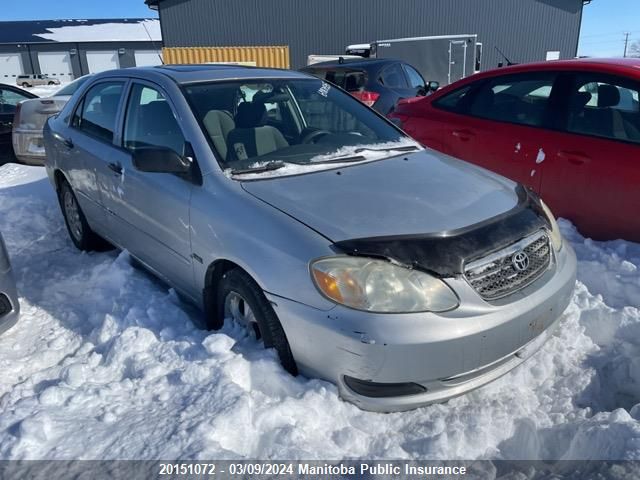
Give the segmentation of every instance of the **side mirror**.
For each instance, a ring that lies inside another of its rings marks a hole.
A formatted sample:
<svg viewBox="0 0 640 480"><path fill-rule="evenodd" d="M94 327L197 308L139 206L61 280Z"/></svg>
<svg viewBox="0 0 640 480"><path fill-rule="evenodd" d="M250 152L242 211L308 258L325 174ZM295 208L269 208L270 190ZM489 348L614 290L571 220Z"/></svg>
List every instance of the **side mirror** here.
<svg viewBox="0 0 640 480"><path fill-rule="evenodd" d="M429 81L427 87L429 91L434 92L438 90L440 86L439 82L437 81Z"/></svg>
<svg viewBox="0 0 640 480"><path fill-rule="evenodd" d="M163 173L184 174L189 172L191 166L191 162L188 158L181 156L171 149L164 147L144 147L135 150L132 157L134 167L140 171L154 173Z"/></svg>

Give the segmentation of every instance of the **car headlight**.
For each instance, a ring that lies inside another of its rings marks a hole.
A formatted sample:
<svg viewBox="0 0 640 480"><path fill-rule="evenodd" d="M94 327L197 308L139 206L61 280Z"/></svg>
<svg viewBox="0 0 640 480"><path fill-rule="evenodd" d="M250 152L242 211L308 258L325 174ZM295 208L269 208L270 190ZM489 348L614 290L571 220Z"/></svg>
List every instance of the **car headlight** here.
<svg viewBox="0 0 640 480"><path fill-rule="evenodd" d="M547 205L541 200L540 202L544 212L548 219L550 223L551 227L551 231L550 236L553 247L557 251L561 250L563 243L563 238L558 225L555 218L553 214Z"/></svg>
<svg viewBox="0 0 640 480"><path fill-rule="evenodd" d="M441 280L423 272L403 267L384 260L363 257L337 256L322 259L312 262L310 269L315 284L321 293L336 303L355 309L372 312L385 313L442 312L456 308L459 304L458 298L450 288Z"/></svg>

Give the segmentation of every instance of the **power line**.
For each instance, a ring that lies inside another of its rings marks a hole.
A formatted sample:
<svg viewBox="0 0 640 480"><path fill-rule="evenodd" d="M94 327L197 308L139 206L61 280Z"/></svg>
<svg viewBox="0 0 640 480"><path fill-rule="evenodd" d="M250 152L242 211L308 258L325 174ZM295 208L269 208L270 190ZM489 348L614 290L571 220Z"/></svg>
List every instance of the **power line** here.
<svg viewBox="0 0 640 480"><path fill-rule="evenodd" d="M626 32L619 30L619 31L608 33L601 33L593 34L581 35L581 38L587 38L596 37L607 36L620 35L626 33ZM636 33L640 33L640 30L637 30L633 31L629 31L630 34Z"/></svg>

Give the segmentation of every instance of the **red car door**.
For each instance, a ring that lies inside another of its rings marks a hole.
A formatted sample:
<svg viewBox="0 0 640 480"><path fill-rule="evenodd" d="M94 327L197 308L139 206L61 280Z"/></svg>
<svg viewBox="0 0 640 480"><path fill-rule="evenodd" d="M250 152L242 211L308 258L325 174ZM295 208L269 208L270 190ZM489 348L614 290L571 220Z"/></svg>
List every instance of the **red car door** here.
<svg viewBox="0 0 640 480"><path fill-rule="evenodd" d="M451 144L454 155L458 152L460 157L482 166L539 191L541 179L541 168L547 154L545 142L553 88L557 75L553 72L542 72L502 76L489 79L476 92L463 121L459 124L447 124L442 136Z"/></svg>
<svg viewBox="0 0 640 480"><path fill-rule="evenodd" d="M467 117L461 113L466 107L472 87L470 84L436 100L435 108L431 104L429 97L406 99L402 99L390 117L400 120L404 131L424 145L452 156L463 159L467 156L469 148L467 139L461 139L457 142L453 142L450 134L445 136L444 131L462 130L466 128Z"/></svg>
<svg viewBox="0 0 640 480"><path fill-rule="evenodd" d="M640 144L640 110L639 105L640 85L636 81L600 73L578 73L567 78L567 87L565 117L561 131L549 134L547 140L546 160L543 164L541 193L556 215L571 219L582 234L597 239L623 238L640 242Z"/></svg>

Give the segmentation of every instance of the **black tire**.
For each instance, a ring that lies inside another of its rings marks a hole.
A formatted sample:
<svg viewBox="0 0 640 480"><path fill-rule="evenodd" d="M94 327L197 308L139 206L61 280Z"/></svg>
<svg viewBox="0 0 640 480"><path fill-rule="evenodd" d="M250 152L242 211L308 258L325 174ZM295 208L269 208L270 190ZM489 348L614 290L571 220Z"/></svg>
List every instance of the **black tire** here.
<svg viewBox="0 0 640 480"><path fill-rule="evenodd" d="M48 82L48 84L49 86L54 85L55 85L55 82L52 81Z"/></svg>
<svg viewBox="0 0 640 480"><path fill-rule="evenodd" d="M106 241L92 231L86 220L86 218L79 205L75 194L67 181L63 180L60 185L58 193L58 198L67 229L70 237L76 247L82 251L103 250L108 249L110 246ZM75 205L76 213L73 212L72 204Z"/></svg>
<svg viewBox="0 0 640 480"><path fill-rule="evenodd" d="M20 85L24 88L30 87L28 86L30 85L26 82L24 82Z"/></svg>
<svg viewBox="0 0 640 480"><path fill-rule="evenodd" d="M253 279L245 272L239 269L232 269L224 274L218 286L217 299L217 322L211 327L220 329L225 319L225 306L227 298L230 294L239 294L252 311L258 324L259 336L263 341L265 348L274 348L277 352L281 363L287 372L295 376L298 372L297 366L293 357L286 335L276 314L263 292Z"/></svg>

